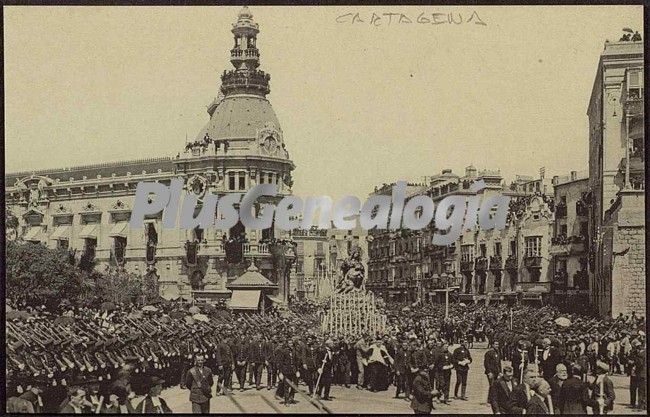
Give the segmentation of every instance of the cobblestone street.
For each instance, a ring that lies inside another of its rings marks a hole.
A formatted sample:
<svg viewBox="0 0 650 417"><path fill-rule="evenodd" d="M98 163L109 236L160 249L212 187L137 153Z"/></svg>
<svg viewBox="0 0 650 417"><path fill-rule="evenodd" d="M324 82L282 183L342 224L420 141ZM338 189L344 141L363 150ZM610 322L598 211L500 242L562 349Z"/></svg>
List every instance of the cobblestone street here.
<svg viewBox="0 0 650 417"><path fill-rule="evenodd" d="M366 390L358 390L352 385L349 389L342 386L332 386L332 401L323 402L333 413L376 413L383 414L412 413L409 402L402 398L394 399L395 387L390 386L388 391L373 393ZM281 404L274 396L275 391L264 388L259 391L247 387L244 392L235 391L233 398L242 409L224 396L212 398L210 413L239 413L243 411L251 413L275 413L279 411L283 413L319 413L319 410L297 394L295 398L298 403L288 406ZM487 381L483 372L483 357L486 350L482 344L477 344L475 349L471 349L473 360L468 379L468 401L452 400L449 405L435 404L434 414L454 414L459 413L482 414L491 414L491 407L486 403ZM613 376L616 393L615 414L643 414L638 410L633 410L627 407L629 400L629 377ZM188 400L189 392L176 387L165 390L162 395L175 413L191 413L191 405ZM452 397L456 374L452 373L451 392ZM306 392L306 386L302 383L299 387Z"/></svg>

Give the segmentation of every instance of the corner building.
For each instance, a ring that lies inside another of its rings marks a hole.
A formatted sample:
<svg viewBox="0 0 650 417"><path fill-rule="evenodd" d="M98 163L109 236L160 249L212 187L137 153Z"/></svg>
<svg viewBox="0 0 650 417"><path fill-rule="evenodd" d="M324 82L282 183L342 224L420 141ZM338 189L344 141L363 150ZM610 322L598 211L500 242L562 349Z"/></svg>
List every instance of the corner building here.
<svg viewBox="0 0 650 417"><path fill-rule="evenodd" d="M201 210L201 198L209 193L221 196L235 192L245 193L252 186L268 183L277 184L280 195L258 201L276 203L291 192L293 163L289 158L280 124L268 99L270 75L258 69L261 61L256 39L260 29L245 6L233 25L234 45L230 52L233 69L223 72L219 94L208 107L209 122L175 158L165 157L56 169L5 174L5 194L7 209L20 220L18 230L8 230L8 237L74 251L78 260L91 261L96 269L121 268L142 276L148 275L158 280L162 296L169 298L201 299L230 298L231 292L227 286L252 267L273 283L273 298L280 302L287 300L286 274L276 270L271 239L289 237L272 229L261 231L248 230L240 223L226 231L198 228L191 230L162 228L162 213L146 218L144 229L131 230L128 225L137 184L142 181L157 182L168 185L172 179L179 178L185 183L184 192L199 195L196 215ZM268 305L271 300L259 299L259 305ZM286 258L294 258L295 254L287 250Z"/></svg>

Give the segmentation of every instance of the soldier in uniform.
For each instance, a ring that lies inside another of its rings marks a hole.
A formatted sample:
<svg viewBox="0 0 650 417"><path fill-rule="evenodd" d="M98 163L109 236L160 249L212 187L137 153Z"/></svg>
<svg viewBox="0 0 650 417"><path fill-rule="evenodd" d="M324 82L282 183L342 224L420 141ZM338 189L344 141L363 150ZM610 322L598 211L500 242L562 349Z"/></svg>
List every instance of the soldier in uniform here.
<svg viewBox="0 0 650 417"><path fill-rule="evenodd" d="M232 390L232 376L234 359L231 346L225 336L217 345L216 360L218 367L218 371L220 375L218 382L218 386L221 382L221 388L224 394Z"/></svg>
<svg viewBox="0 0 650 417"><path fill-rule="evenodd" d="M436 359L436 378L439 387L438 389L442 398L441 402L447 404L449 403L450 380L451 376L451 371L454 365L452 356L448 350L449 344L443 340L442 351Z"/></svg>
<svg viewBox="0 0 650 417"><path fill-rule="evenodd" d="M261 390L261 381L263 368L265 363L264 348L264 343L262 339L259 335L255 335L252 342L248 345L248 357L249 363L252 369L252 373L254 377L254 382L257 390Z"/></svg>
<svg viewBox="0 0 650 417"><path fill-rule="evenodd" d="M461 400L467 400L466 393L467 381L467 377L469 369L469 364L473 361L470 352L467 347L467 343L465 340L461 340L461 346L455 349L453 355L454 366L456 370L456 381L454 393L455 398L458 398L458 389L461 388Z"/></svg>
<svg viewBox="0 0 650 417"><path fill-rule="evenodd" d="M297 386L299 369L299 357L297 357L294 349L293 340L289 339L284 346L280 348L277 360L280 377L283 381L282 388L282 392L284 400L284 404L288 406L290 404L295 403L294 398L295 392L293 387L286 383L286 381L290 381L295 386Z"/></svg>
<svg viewBox="0 0 650 417"><path fill-rule="evenodd" d="M248 351L246 347L244 338L241 335L233 339L233 343L230 345L233 355L234 359L234 363L235 373L240 386L240 391L244 391L245 387L246 379L246 372L248 360Z"/></svg>
<svg viewBox="0 0 650 417"><path fill-rule="evenodd" d="M410 390L406 383L406 375L409 371L407 362L408 360L408 345L406 340L403 340L401 346L398 346L395 353L394 367L395 373L395 383L396 389L395 398L398 398L401 392L404 392L407 399L410 394Z"/></svg>
<svg viewBox="0 0 650 417"><path fill-rule="evenodd" d="M267 369L267 390L270 390L276 385L277 369L275 364L274 355L276 348L276 340L275 336L271 337L267 335L265 337L265 341L263 345L263 356L265 365Z"/></svg>
<svg viewBox="0 0 650 417"><path fill-rule="evenodd" d="M307 344L302 346L300 361L302 368L300 372L303 381L308 385L309 395L313 395L314 387L316 382L317 376L316 370L319 365L317 356L318 352L315 341L313 336L310 336Z"/></svg>

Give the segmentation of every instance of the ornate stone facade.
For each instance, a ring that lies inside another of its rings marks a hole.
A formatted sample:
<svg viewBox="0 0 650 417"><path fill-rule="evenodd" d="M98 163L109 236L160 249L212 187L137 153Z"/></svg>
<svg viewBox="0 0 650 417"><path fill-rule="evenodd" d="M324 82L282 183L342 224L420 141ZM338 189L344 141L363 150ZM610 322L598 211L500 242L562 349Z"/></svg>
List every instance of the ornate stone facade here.
<svg viewBox="0 0 650 417"><path fill-rule="evenodd" d="M280 195L265 201L277 201L291 193L291 172L295 168L287 152L279 122L267 98L270 76L256 69L259 65L259 53L256 46L258 27L248 9L244 7L232 29L236 44L231 51L231 61L235 69L223 74L220 95L207 109L211 119L192 142L174 158L166 157L56 169L5 174L5 196L8 210L20 220L14 238L76 251L76 256L94 260L97 268L120 267L140 275L157 274L162 294L177 294L186 298L228 296L227 284L244 273L253 259L263 275L272 280L276 279L271 252L267 243L272 237L283 238L273 230L259 231L246 230L241 223L229 230L200 230L163 229L161 225L162 214L146 218L144 229L131 230L128 225L137 184L141 181L153 181L168 185L173 178L180 178L185 184L184 192L196 194L200 200L207 192L221 196L233 192L244 192L258 183L276 183ZM238 246L240 255L232 259L226 256L228 244Z"/></svg>

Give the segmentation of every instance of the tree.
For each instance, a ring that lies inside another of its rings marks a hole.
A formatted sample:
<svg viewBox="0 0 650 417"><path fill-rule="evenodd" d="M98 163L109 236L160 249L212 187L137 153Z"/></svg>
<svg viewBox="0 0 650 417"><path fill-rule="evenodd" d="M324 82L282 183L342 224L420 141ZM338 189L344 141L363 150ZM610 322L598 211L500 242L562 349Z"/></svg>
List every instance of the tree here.
<svg viewBox="0 0 650 417"><path fill-rule="evenodd" d="M128 272L123 269L108 268L105 272L101 273L97 272L93 273L92 276L96 286L96 294L100 297L102 301L109 301L120 304L136 303L142 295L142 281L138 275Z"/></svg>
<svg viewBox="0 0 650 417"><path fill-rule="evenodd" d="M64 250L52 250L41 244L7 241L6 252L6 285L7 297L13 301L31 304L44 304L55 308L62 299L76 299L82 290L83 279L81 273L69 259L68 252Z"/></svg>

